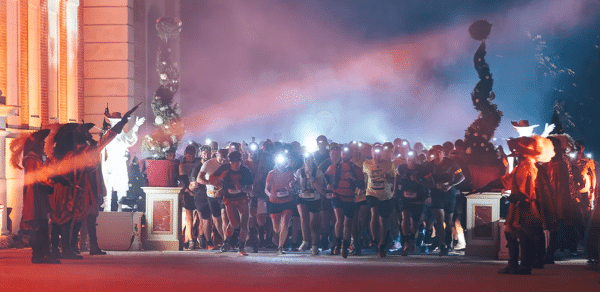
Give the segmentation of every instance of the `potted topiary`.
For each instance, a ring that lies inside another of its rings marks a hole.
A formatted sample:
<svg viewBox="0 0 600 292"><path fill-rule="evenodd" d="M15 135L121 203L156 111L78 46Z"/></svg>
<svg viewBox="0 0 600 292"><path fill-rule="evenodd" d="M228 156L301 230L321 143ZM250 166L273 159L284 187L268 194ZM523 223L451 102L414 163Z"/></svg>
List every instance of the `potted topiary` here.
<svg viewBox="0 0 600 292"><path fill-rule="evenodd" d="M156 26L158 34L162 41L157 54L157 71L159 75L160 86L156 91L151 106L154 116L154 124L157 128L152 134L146 135L142 145L142 154L146 159L146 169L149 186L154 187L177 187L178 163L174 158L174 154L184 135L185 131L179 115L177 111L177 104L173 104L173 98L178 89L179 83L179 74L175 65L169 58L171 50L169 43L171 39L177 36L181 29L181 21L176 18L168 18L162 17L157 20ZM172 157L168 156L173 153Z"/></svg>

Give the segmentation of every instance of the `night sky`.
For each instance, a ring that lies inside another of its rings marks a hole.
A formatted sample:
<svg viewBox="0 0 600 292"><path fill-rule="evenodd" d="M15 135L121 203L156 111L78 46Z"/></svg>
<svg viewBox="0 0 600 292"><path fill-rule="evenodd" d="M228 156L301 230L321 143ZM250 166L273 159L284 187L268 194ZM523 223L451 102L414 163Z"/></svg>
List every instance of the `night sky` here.
<svg viewBox="0 0 600 292"><path fill-rule="evenodd" d="M497 1L490 0L406 1L333 1L253 1L181 0L181 87L179 92L183 117L188 129L186 140L193 139L202 143L206 137L222 142L280 137L285 141L313 142L320 133L335 141L346 143L353 139L371 142L391 141L398 137L431 145L464 137L464 131L478 115L471 102L470 94L478 80L471 60L479 43L468 35L468 26L477 19L485 19L494 25L487 41L487 58L494 80L495 102L504 115L496 135L497 141L516 136L509 121L525 119L540 125L535 132L539 134L550 120L555 101L563 103L568 114L562 114L563 126L575 139L584 139L594 152L600 137L599 116L596 112L600 105L600 4L599 0Z"/></svg>

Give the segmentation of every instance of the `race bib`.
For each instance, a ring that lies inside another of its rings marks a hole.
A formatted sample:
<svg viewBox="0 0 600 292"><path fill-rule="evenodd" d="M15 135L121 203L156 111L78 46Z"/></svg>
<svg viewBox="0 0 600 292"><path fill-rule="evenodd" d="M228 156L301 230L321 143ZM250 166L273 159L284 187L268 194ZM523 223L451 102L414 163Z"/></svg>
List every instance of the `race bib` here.
<svg viewBox="0 0 600 292"><path fill-rule="evenodd" d="M406 198L415 199L417 197L417 193L415 192L408 191L404 191L404 197Z"/></svg>
<svg viewBox="0 0 600 292"><path fill-rule="evenodd" d="M213 199L216 195L215 196L215 191L214 186L210 185L206 185L207 189L207 196L209 197L213 197Z"/></svg>
<svg viewBox="0 0 600 292"><path fill-rule="evenodd" d="M287 189L281 189L283 190L278 190L276 193L277 197L285 197L289 196L289 191L288 193Z"/></svg>
<svg viewBox="0 0 600 292"><path fill-rule="evenodd" d="M380 190L385 188L385 183L382 181L372 181L372 185L371 183L372 189Z"/></svg>
<svg viewBox="0 0 600 292"><path fill-rule="evenodd" d="M313 199L315 198L315 194L313 193L300 193L299 196L300 198L307 199Z"/></svg>

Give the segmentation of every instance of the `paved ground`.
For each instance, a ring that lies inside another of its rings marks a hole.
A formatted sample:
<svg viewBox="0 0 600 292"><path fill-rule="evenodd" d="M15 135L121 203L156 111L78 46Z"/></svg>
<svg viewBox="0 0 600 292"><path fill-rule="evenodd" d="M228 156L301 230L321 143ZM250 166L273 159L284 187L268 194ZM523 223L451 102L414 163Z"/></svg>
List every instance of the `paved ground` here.
<svg viewBox="0 0 600 292"><path fill-rule="evenodd" d="M106 256L90 256L83 252L84 260L65 260L59 265L30 265L30 249L2 249L0 253L0 291L233 291L449 291L600 291L600 272L588 270L583 259L563 261L534 272L532 276L500 275L495 272L507 262L460 256L440 257L433 255L424 255L404 257L392 256L381 258L371 255L344 259L339 256L311 256L307 253L294 253L278 256L273 252L263 252L242 257L234 253L221 253L205 251L170 252L120 252L110 251Z"/></svg>

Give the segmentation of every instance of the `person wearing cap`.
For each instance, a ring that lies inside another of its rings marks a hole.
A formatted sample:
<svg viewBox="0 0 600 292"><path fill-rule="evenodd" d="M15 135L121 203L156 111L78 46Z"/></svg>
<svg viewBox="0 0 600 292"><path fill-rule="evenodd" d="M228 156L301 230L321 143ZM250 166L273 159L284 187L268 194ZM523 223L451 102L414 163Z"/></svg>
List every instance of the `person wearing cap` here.
<svg viewBox="0 0 600 292"><path fill-rule="evenodd" d="M51 181L43 178L39 178L35 177L35 170L41 168L44 163L43 159L45 139L51 131L47 129L28 134L22 134L16 137L11 143L10 148L12 153L11 160L11 164L16 168L24 170L24 176L27 181L33 181L34 183L23 185L23 194L22 229L32 229L33 233L30 240L30 244L32 248L32 254L31 261L35 264L60 264L60 260L53 258L49 252L50 248L48 222L48 215L50 209L48 196L52 194ZM23 228L25 224L29 228Z"/></svg>
<svg viewBox="0 0 600 292"><path fill-rule="evenodd" d="M321 227L322 228L321 235L321 248L324 250L330 249L332 243L329 238L331 227L335 220L332 202L333 194L333 190L329 189L328 190L324 184L324 189L322 198L321 217L322 222ZM318 166L320 171L323 172L325 178L324 183L325 185L328 179L330 179L326 173L329 166L338 162L341 158L341 148L339 144L335 143L331 143L329 146L329 157L322 161Z"/></svg>
<svg viewBox="0 0 600 292"><path fill-rule="evenodd" d="M508 200L510 203L505 224L505 235L509 252L509 258L507 267L499 270L498 273L503 274L512 274L527 275L531 274L536 254L535 237L536 231L542 228L542 221L537 206L536 201L538 198L536 184L539 169L535 166L539 159L546 150L538 143L539 136L535 137L530 137L524 136L514 139L509 139L507 143L511 150L513 156L517 156L519 160L512 172L501 177L501 181L504 189L511 191ZM553 144L549 141L551 149ZM519 265L519 253L521 261Z"/></svg>
<svg viewBox="0 0 600 292"><path fill-rule="evenodd" d="M334 229L335 235L335 245L331 253L333 256L341 253L344 258L348 256L353 219L356 215L357 210L356 199L356 188L364 189L364 177L360 168L351 162L353 148L345 146L341 153L341 159L336 163L331 164L327 169L326 173L327 177L327 189L332 190L333 192L332 204L336 220Z"/></svg>
<svg viewBox="0 0 600 292"><path fill-rule="evenodd" d="M433 156L433 160L427 165L427 174L425 177L430 188L431 194L431 205L435 218L436 237L438 237L440 246L440 256L447 255L449 246L452 239L453 215L456 203L456 191L453 187L465 180L462 170L458 164L445 156L441 145L433 145L428 153ZM443 227L445 222L446 228Z"/></svg>
<svg viewBox="0 0 600 292"><path fill-rule="evenodd" d="M414 240L419 226L424 209L424 206L429 199L429 189L421 183L424 174L423 167L416 162L417 158L413 151L408 151L406 158L406 163L397 167L397 174L395 182L395 196L399 198L402 218L402 229L401 242L403 247L401 255L406 256L410 253L414 252L415 248L415 244Z"/></svg>
<svg viewBox="0 0 600 292"><path fill-rule="evenodd" d="M117 210L112 211L121 211L122 207L120 200L125 197L129 188L129 178L127 172L127 159L125 156L126 150L136 144L138 140L137 134L140 126L145 122L145 118L136 117L136 121L133 127L127 132L122 131L106 146L102 152L102 169L104 181L108 194L108 199L104 203L104 211L107 212L111 211L113 205L117 205ZM109 120L111 127L114 127L122 118L121 113L117 112L110 113L107 106L105 113L105 118ZM111 203L112 193L116 192L117 201Z"/></svg>
<svg viewBox="0 0 600 292"><path fill-rule="evenodd" d="M270 140L266 140L263 144L260 151L256 154L254 177L253 190L251 194L250 213L251 219L250 217L251 225L256 225L256 229L251 226L250 233L250 243L252 246L252 252L257 254L259 246L275 247L272 241L272 237L270 233L270 227L267 223L268 216L267 203L269 199L265 192L266 179L270 171L274 168L273 153L273 144ZM255 231L258 237L258 241L254 236Z"/></svg>
<svg viewBox="0 0 600 292"><path fill-rule="evenodd" d="M196 208L194 198L195 193L190 188L190 182L195 181L195 177L191 177L192 170L200 164L200 159L196 156L197 150L194 145L189 145L184 149L184 154L179 164L179 185L182 189L180 195L183 199L183 206L185 210L185 222L184 245L184 249L189 250L195 250L195 244L193 238L193 223L194 211Z"/></svg>
<svg viewBox="0 0 600 292"><path fill-rule="evenodd" d="M224 227L226 227L226 212L221 212L224 207L222 197L222 189L220 185L215 185L211 182L209 180L216 170L224 164L228 162L226 160L228 153L228 149L219 149L215 158L212 158L205 162L202 166L196 180L200 184L205 185L207 192L207 199L212 215L214 227L222 238L224 238ZM229 247L225 246L225 250Z"/></svg>
<svg viewBox="0 0 600 292"><path fill-rule="evenodd" d="M316 140L318 149L317 151L313 153L314 157L314 160L317 166L318 166L324 161L329 158L329 152L328 147L329 145L327 139L324 135L319 135Z"/></svg>
<svg viewBox="0 0 600 292"><path fill-rule="evenodd" d="M385 158L385 152L393 149L387 149L381 144L377 143L372 146L372 153L373 159L364 162L362 169L367 182L366 189L366 197L367 203L371 211L371 219L370 223L372 240L377 245L379 257L384 257L388 254L386 245L389 238L390 226L390 217L394 210L393 193L393 186L395 175L395 168L391 160Z"/></svg>
<svg viewBox="0 0 600 292"><path fill-rule="evenodd" d="M301 221L301 228L303 240L299 250L304 251L310 247L313 255L319 255L318 244L320 237L320 226L321 196L323 185L323 175L317 167L311 154L307 153L305 156L303 166L296 171L294 185L298 190L297 208Z"/></svg>
<svg viewBox="0 0 600 292"><path fill-rule="evenodd" d="M357 189L356 191L357 215L354 219L353 226L353 233L352 235L353 239L352 254L358 256L362 255L363 231L367 229L369 210L366 199L366 191L363 189ZM364 144L353 141L347 146L353 148L351 161L357 166L361 168L367 159L363 157L361 149Z"/></svg>
<svg viewBox="0 0 600 292"><path fill-rule="evenodd" d="M253 179L252 175L249 169L242 165L242 154L238 151L232 151L227 156L229 163L221 166L215 171L209 180L215 185L222 185L223 191L223 201L229 222L225 229L224 246L229 245L239 245L238 253L243 256L249 255L245 251L245 244L247 239L249 214L249 193L252 189Z"/></svg>
<svg viewBox="0 0 600 292"><path fill-rule="evenodd" d="M268 197L267 207L272 220L274 232L279 235L278 246L278 254L285 254L283 247L288 236L288 230L292 214L292 210L296 208L296 204L292 192L293 181L295 180L294 173L290 168L290 158L283 151L275 155L275 168L268 173L265 185L265 193Z"/></svg>
<svg viewBox="0 0 600 292"><path fill-rule="evenodd" d="M200 221L197 240L200 249L205 248L210 250L214 249L214 243L212 235L212 215L208 201L206 186L198 182L197 179L199 173L204 163L205 163L210 159L211 149L207 144L200 147L200 162L192 169L191 174L192 180L189 185L189 189L194 193L193 197L195 206L200 218Z"/></svg>

